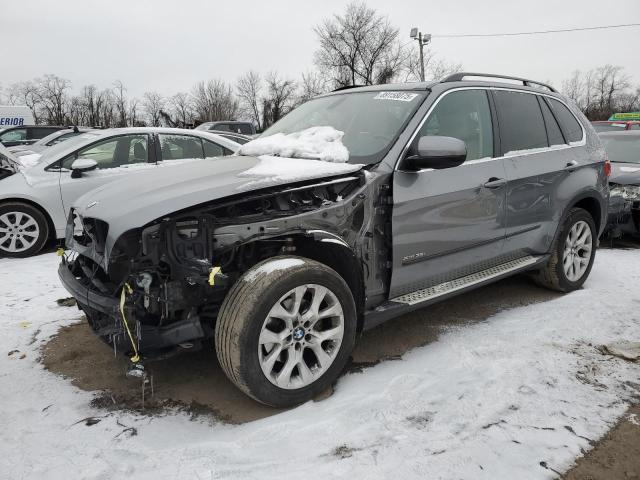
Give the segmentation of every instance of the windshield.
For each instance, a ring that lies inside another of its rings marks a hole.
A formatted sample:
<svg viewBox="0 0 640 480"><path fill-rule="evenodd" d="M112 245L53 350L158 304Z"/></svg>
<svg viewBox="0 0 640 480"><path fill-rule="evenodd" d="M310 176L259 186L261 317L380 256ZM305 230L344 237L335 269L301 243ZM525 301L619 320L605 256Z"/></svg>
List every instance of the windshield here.
<svg viewBox="0 0 640 480"><path fill-rule="evenodd" d="M626 124L624 123L614 123L612 124L593 124L594 129L598 132L615 131L622 131L626 129Z"/></svg>
<svg viewBox="0 0 640 480"><path fill-rule="evenodd" d="M74 147L79 147L86 143L97 140L101 136L101 133L93 132L86 132L69 138L65 141L57 143L46 149L41 156L40 161L48 161L57 157L60 153L69 149L74 149Z"/></svg>
<svg viewBox="0 0 640 480"><path fill-rule="evenodd" d="M640 163L640 136L636 135L621 135L621 136L601 138L609 159L611 162Z"/></svg>
<svg viewBox="0 0 640 480"><path fill-rule="evenodd" d="M292 111L262 134L262 138L278 133L289 134L313 127L329 126L344 133L342 140L349 152L349 163L370 164L379 162L388 151L407 122L424 99L425 92L382 92L352 92L313 99Z"/></svg>

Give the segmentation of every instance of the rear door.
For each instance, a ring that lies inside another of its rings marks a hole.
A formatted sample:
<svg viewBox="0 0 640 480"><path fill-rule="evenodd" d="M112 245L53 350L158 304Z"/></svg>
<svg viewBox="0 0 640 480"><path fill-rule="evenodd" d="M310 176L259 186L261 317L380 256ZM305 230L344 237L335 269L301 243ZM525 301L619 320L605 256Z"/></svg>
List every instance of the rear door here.
<svg viewBox="0 0 640 480"><path fill-rule="evenodd" d="M493 93L498 117L501 151L505 158L505 167L508 181L507 194L507 218L505 251L512 254L544 253L549 250L561 216L569 199L564 194L575 194L575 188L571 188L566 182L581 162L575 150L571 148L570 141L552 110L546 96L524 91L504 89L494 89ZM579 123L567 110L576 125L572 126L574 139L581 140L583 133ZM556 99L551 100L561 105Z"/></svg>
<svg viewBox="0 0 640 480"><path fill-rule="evenodd" d="M502 159L495 158L494 123L488 92L484 89L472 88L446 92L437 100L413 139L407 155L411 154L421 135L436 135L454 137L465 141L467 148L467 160L458 167L437 170L429 169L417 172L397 170L394 174L393 187L393 269L390 298L485 269L495 264L502 253L505 234L505 193L506 177Z"/></svg>

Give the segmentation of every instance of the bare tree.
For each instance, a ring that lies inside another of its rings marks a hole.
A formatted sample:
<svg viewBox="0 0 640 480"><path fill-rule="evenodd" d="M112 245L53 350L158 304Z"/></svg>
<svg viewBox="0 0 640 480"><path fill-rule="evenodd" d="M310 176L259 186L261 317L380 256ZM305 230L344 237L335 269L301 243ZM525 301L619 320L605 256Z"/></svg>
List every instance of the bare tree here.
<svg viewBox="0 0 640 480"><path fill-rule="evenodd" d="M191 97L188 93L180 92L169 98L169 104L171 112L175 118L175 123L179 126L183 127L192 126L194 122L194 114Z"/></svg>
<svg viewBox="0 0 640 480"><path fill-rule="evenodd" d="M115 108L117 113L117 120L115 124L116 127L124 127L128 125L128 110L126 94L126 89L123 84L120 80L116 80L113 84L113 99L115 104Z"/></svg>
<svg viewBox="0 0 640 480"><path fill-rule="evenodd" d="M399 44L398 38L399 30L390 24L388 17L379 15L374 9L368 7L364 2L354 1L347 5L345 13L326 19L314 29L321 45L315 53L315 62L319 68L331 73L335 85L340 86L361 84L368 85L390 81L399 73L406 55L404 48Z"/></svg>
<svg viewBox="0 0 640 480"><path fill-rule="evenodd" d="M605 65L586 72L574 71L571 77L563 82L562 87L563 93L573 100L590 120L599 120L606 119L617 111L629 111L638 108L638 99L640 92L631 90L630 78L620 66Z"/></svg>
<svg viewBox="0 0 640 480"><path fill-rule="evenodd" d="M430 49L425 49L424 54L425 80L429 81L438 81L453 73L459 72L463 70L463 64L451 62L440 58ZM407 82L419 81L421 77L420 74L420 67L419 54L414 52L407 56L403 69L404 81Z"/></svg>
<svg viewBox="0 0 640 480"><path fill-rule="evenodd" d="M165 100L163 96L157 92L153 91L154 92L146 92L143 97L142 106L146 115L150 125L156 127L161 126L161 110L164 108Z"/></svg>
<svg viewBox="0 0 640 480"><path fill-rule="evenodd" d="M60 125L64 123L65 117L65 105L67 101L67 95L71 85L70 81L52 74L48 74L36 80L36 91L46 119L49 124Z"/></svg>
<svg viewBox="0 0 640 480"><path fill-rule="evenodd" d="M266 77L266 95L263 100L263 127L266 127L276 122L290 110L294 107L296 84L294 80L281 78L277 72L270 72Z"/></svg>
<svg viewBox="0 0 640 480"><path fill-rule="evenodd" d="M313 71L302 72L299 91L297 100L297 104L301 104L319 95L328 91L327 84L327 79L317 72Z"/></svg>
<svg viewBox="0 0 640 480"><path fill-rule="evenodd" d="M260 74L254 71L249 71L239 78L236 85L237 94L244 114L254 122L259 132L262 128L261 115L261 100L262 80Z"/></svg>
<svg viewBox="0 0 640 480"><path fill-rule="evenodd" d="M39 94L37 84L33 81L25 81L21 82L15 83L8 87L5 95L7 102L11 105L25 105L29 107L33 115L35 124L39 123L40 119L41 100Z"/></svg>
<svg viewBox="0 0 640 480"><path fill-rule="evenodd" d="M130 126L144 126L147 124L138 117L138 107L140 102L137 98L133 98L129 100L128 117L128 121Z"/></svg>
<svg viewBox="0 0 640 480"><path fill-rule="evenodd" d="M195 85L192 90L193 106L198 119L201 122L221 120L232 120L237 117L239 110L239 103L234 95L231 86L220 80L216 79L205 82L200 82Z"/></svg>

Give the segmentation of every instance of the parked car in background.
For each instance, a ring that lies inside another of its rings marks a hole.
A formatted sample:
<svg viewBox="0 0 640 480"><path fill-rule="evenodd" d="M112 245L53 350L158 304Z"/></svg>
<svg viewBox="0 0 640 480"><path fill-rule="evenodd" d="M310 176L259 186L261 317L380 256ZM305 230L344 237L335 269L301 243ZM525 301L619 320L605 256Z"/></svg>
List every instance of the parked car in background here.
<svg viewBox="0 0 640 480"><path fill-rule="evenodd" d="M59 130L58 130L30 145L25 145L10 147L8 150L18 156L29 155L36 153L40 154L49 147L62 142L82 133L92 130L92 129L85 127L71 127Z"/></svg>
<svg viewBox="0 0 640 480"><path fill-rule="evenodd" d="M239 144L209 132L164 128L124 128L107 130L90 130L46 149L43 153L8 159L0 177L0 256L25 257L37 253L49 238L63 239L69 209L72 203L85 192L143 169L150 169L173 165L195 159L224 156L233 153L239 148ZM122 207L125 211L132 206L123 201ZM142 183L149 181L144 177L136 181Z"/></svg>
<svg viewBox="0 0 640 480"><path fill-rule="evenodd" d="M5 147L9 147L21 145L30 145L43 138L57 131L69 127L59 126L22 126L6 128L0 132L0 141Z"/></svg>
<svg viewBox="0 0 640 480"><path fill-rule="evenodd" d="M606 121L595 121L591 122L597 133L612 131L639 130L640 130L640 121L613 121L610 120Z"/></svg>
<svg viewBox="0 0 640 480"><path fill-rule="evenodd" d="M214 122L206 122L201 124L196 127L196 130L220 131L231 132L247 135L255 135L256 131L254 126L251 122L233 121L216 121Z"/></svg>
<svg viewBox="0 0 640 480"><path fill-rule="evenodd" d="M609 180L610 188L609 213L605 234L617 239L623 235L640 236L640 129L632 131L606 132L599 134L612 166L612 172Z"/></svg>
<svg viewBox="0 0 640 480"><path fill-rule="evenodd" d="M224 131L210 130L211 133L214 133L223 137L231 140L242 145L249 142L249 141L253 140L253 137L246 135Z"/></svg>
<svg viewBox="0 0 640 480"><path fill-rule="evenodd" d="M21 106L13 105L2 105L0 108L0 130L7 128L34 124L35 122L31 109L25 105Z"/></svg>
<svg viewBox="0 0 640 480"><path fill-rule="evenodd" d="M135 178L127 178L78 198L69 218L66 243L71 253L62 259L58 276L86 315L94 332L135 363L148 358L215 346L219 362L229 379L245 393L264 404L282 407L303 403L326 389L343 372L359 332L439 300L520 272L531 271L540 284L565 293L580 288L589 275L596 253L597 239L606 221L609 168L600 141L581 111L550 87L530 80L502 77L493 81L465 80L489 75L460 73L437 82L371 86L338 91L315 98L294 109L255 140L242 146L236 156L220 159L209 166L194 161L179 172L157 169L148 173L142 188Z"/></svg>

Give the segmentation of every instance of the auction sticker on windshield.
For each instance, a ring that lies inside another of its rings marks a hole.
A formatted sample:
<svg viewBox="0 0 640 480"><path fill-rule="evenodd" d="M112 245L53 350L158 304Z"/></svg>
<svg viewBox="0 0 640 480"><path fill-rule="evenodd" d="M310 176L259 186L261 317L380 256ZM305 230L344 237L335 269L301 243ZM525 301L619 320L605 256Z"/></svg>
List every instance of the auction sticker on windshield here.
<svg viewBox="0 0 640 480"><path fill-rule="evenodd" d="M397 92L379 92L373 99L380 100L393 100L397 101L410 102L419 95L415 93Z"/></svg>

